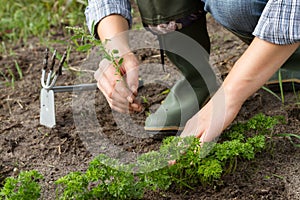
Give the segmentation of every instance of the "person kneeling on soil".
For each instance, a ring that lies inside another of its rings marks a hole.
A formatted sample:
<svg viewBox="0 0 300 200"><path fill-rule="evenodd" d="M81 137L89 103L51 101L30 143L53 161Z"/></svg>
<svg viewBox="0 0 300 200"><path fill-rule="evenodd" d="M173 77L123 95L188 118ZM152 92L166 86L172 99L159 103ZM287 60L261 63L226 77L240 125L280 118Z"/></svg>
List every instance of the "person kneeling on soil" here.
<svg viewBox="0 0 300 200"><path fill-rule="evenodd" d="M146 120L145 129L149 134L166 136L170 134L175 134L182 129L181 137L194 136L199 138L203 142L211 141L217 138L221 133L235 118L245 100L256 91L265 83L271 85L278 83L277 72L281 66L283 82L292 82L300 84L300 0L279 1L271 0L250 0L246 2L241 0L218 1L214 0L180 0L173 4L166 0L137 1L144 26L155 32L165 48L176 44L172 31L178 31L190 37L203 47L209 54L210 50L210 43L207 31L205 13L209 12L213 17L219 23L249 45L247 49L235 64L223 83L208 102L199 110L192 109L196 101L200 108L209 97L209 92L201 74L194 74L197 67L192 65L179 56L169 51L165 52L168 57L181 72L192 87L193 91L179 99L185 81L178 80L172 88L165 100L155 113L151 114ZM99 73L95 76L99 88L106 98L111 108L119 112L141 111L141 106L135 99L137 94L139 62L133 53L129 49L128 44L124 43L115 44L109 48L118 50L124 53L121 69L126 75L126 82L116 82L122 78L115 75L115 68L111 65L105 70L100 70L103 66L99 65ZM130 29L131 23L131 6L129 0L110 1L106 0L100 1L90 0L85 12L88 26L90 30L95 30L94 35L102 41L113 38L117 35ZM184 98L184 102L179 100Z"/></svg>

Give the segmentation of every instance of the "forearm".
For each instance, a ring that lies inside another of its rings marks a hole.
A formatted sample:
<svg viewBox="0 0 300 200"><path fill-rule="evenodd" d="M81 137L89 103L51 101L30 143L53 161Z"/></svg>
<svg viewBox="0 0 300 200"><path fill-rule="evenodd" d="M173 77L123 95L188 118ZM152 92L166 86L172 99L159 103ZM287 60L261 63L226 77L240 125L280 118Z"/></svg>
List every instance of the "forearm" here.
<svg viewBox="0 0 300 200"><path fill-rule="evenodd" d="M223 88L226 96L226 100L233 104L237 104L241 106L246 99L256 91L276 72L295 50L299 47L299 43L294 44L290 45L278 45L267 42L256 37L249 47L242 56L235 64L233 68L225 80L223 84Z"/></svg>
<svg viewBox="0 0 300 200"><path fill-rule="evenodd" d="M87 25L91 33L97 38L99 38L97 32L97 26L100 21L106 17L115 14L123 16L127 21L128 21L129 27L132 22L131 9L130 1L128 0L100 0L102 1L96 0L90 0L88 1L88 5L86 8L85 13Z"/></svg>
<svg viewBox="0 0 300 200"><path fill-rule="evenodd" d="M109 50L116 49L118 50L120 54L118 55L123 55L131 51L130 50L128 43L128 38L127 31L129 30L129 26L128 22L123 16L119 15L109 15L101 20L98 25L97 28L97 32L102 42L105 42L106 48Z"/></svg>
<svg viewBox="0 0 300 200"><path fill-rule="evenodd" d="M102 19L99 23L97 27L97 32L101 41L104 41L106 39L110 39L119 34L123 32L128 30L129 28L128 22L125 18L120 15L119 15L113 14L115 15L110 15Z"/></svg>

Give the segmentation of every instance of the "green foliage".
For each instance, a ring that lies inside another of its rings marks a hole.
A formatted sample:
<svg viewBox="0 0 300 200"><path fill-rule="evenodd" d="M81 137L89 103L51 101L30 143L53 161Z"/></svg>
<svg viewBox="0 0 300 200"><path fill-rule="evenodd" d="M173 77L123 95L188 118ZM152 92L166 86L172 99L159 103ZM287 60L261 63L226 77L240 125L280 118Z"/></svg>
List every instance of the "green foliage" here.
<svg viewBox="0 0 300 200"><path fill-rule="evenodd" d="M258 131L262 134L266 134L271 131L273 127L277 124L278 124L278 119L280 118L274 117L266 116L262 114L258 114L252 118L247 122L247 126L248 130L254 130Z"/></svg>
<svg viewBox="0 0 300 200"><path fill-rule="evenodd" d="M102 43L100 40L95 38L94 35L89 34L87 31L82 28L78 27L67 27L68 30L73 32L73 37L72 35L71 39L77 47L76 51L88 52L95 46L99 48L99 52L102 53L102 57L108 60L114 67L116 71L114 75L118 75L122 77L123 75L121 71L121 66L123 62L124 61L122 57L120 57L118 49L114 49L110 50L105 47L106 43L110 41L108 40ZM94 28L94 25L91 26ZM91 31L94 32L94 30Z"/></svg>
<svg viewBox="0 0 300 200"><path fill-rule="evenodd" d="M6 70L5 74L1 69L0 72L0 79L1 77L4 78L5 81L2 82L5 83L5 85L13 88L14 90L15 82L16 78L12 70L9 66L6 66Z"/></svg>
<svg viewBox="0 0 300 200"><path fill-rule="evenodd" d="M41 187L37 182L42 179L43 179L43 176L34 170L31 171L21 171L17 178L9 177L5 179L5 183L3 188L1 189L0 193L0 197L7 200L14 200L18 199L27 200L34 200L39 198L40 196Z"/></svg>
<svg viewBox="0 0 300 200"><path fill-rule="evenodd" d="M187 137L183 138L177 137L169 137L163 140L162 144L159 151L152 151L139 156L136 163L126 165L121 163L117 160L109 158L104 155L100 155L91 162L88 170L84 173L75 172L59 179L55 182L60 186L60 199L138 199L143 197L145 190L167 190L173 183L176 187L193 189L196 185L209 185L221 181L222 175L233 172L236 168L238 160L250 160L255 158L255 154L261 151L265 148L266 141L266 134L270 134L273 128L279 121L278 119L266 116L262 114L258 114L245 123L239 123L232 126L229 130L224 133L222 142L200 144L199 139L192 137ZM176 164L169 166L168 162L176 159Z"/></svg>
<svg viewBox="0 0 300 200"><path fill-rule="evenodd" d="M73 26L77 24L83 24L85 20L84 13L84 9L87 4L86 1L52 0L44 0L40 1L28 0L18 0L14 1L6 0L2 0L0 10L0 36L5 40L15 41L20 40L25 40L31 36L44 36L48 34L52 27L61 27L61 28L67 24Z"/></svg>
<svg viewBox="0 0 300 200"><path fill-rule="evenodd" d="M18 73L20 79L24 78L23 77L23 73L22 70L19 65L17 61L15 60L14 59L15 65L15 67Z"/></svg>
<svg viewBox="0 0 300 200"><path fill-rule="evenodd" d="M15 81L23 78L23 74L22 70L19 65L17 61L15 60L14 59L16 72L12 71L14 70L9 66L7 64L3 70L5 71L0 70L0 79L1 77L4 81L2 82L6 84L5 85L13 88L14 90L15 82Z"/></svg>
<svg viewBox="0 0 300 200"><path fill-rule="evenodd" d="M201 182L205 184L206 183L210 183L214 181L215 180L220 179L221 176L223 172L223 168L221 163L219 160L215 159L211 159L207 158L208 159L203 159L202 163L198 168L197 174L199 177Z"/></svg>
<svg viewBox="0 0 300 200"><path fill-rule="evenodd" d="M126 171L122 171L127 167L122 165L115 160L109 158L104 155L100 155L91 162L88 170L84 173L74 172L67 175L57 180L56 184L63 186L57 190L63 190L63 194L61 195L59 199L67 200L68 199L94 199L98 198L105 199L117 199L140 198L143 194L143 189L144 187L143 182L136 181L133 173ZM112 167L116 166L117 168ZM111 165L107 164L110 163Z"/></svg>
<svg viewBox="0 0 300 200"><path fill-rule="evenodd" d="M280 100L283 105L285 103L285 99L283 87L282 77L281 73L281 69L279 69L278 72L278 81L280 92L280 96L278 95L274 92L268 88L264 86L262 86L262 90L263 89L271 94L279 100ZM294 85L293 86L294 88Z"/></svg>
<svg viewBox="0 0 300 200"><path fill-rule="evenodd" d="M266 138L266 134L270 134L273 128L280 120L260 114L254 117L245 123L239 123L234 125L227 131L223 135L221 142L217 143L208 143L200 144L199 139L192 137L169 137L163 140L162 144L159 150L146 153L139 156L136 163L125 164L101 154L91 162L86 172L72 172L56 181L57 186L57 198L62 200L73 199L85 200L94 199L141 199L146 190L167 190L172 184L176 187L193 189L197 185L209 185L219 182L224 174L234 172L237 166L237 162L242 159L249 160L255 158L255 154L261 151L265 148ZM21 172L17 179L11 178L7 178L3 188L0 193L0 196L6 199L36 199L40 197L40 187L36 182L44 177L34 171L28 172ZM169 166L168 162L176 159L176 164Z"/></svg>

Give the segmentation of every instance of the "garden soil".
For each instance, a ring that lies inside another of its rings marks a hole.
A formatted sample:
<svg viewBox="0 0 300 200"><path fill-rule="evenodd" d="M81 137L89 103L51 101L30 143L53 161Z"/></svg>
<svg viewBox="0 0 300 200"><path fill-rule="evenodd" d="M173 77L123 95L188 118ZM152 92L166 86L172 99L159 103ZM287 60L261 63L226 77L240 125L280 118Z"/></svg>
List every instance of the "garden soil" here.
<svg viewBox="0 0 300 200"><path fill-rule="evenodd" d="M65 50L69 39L65 37L63 33L58 31L57 34L51 36L50 40L65 41L60 43L41 44L37 38L30 38L22 45L12 47L14 53L10 55L0 55L0 67L8 76L7 67L15 70L15 61L23 71L23 78L19 79L17 71L12 70L16 77L13 87L0 84L0 187L2 186L4 178L10 176L15 176L22 170L37 170L45 177L41 182L43 189L41 199L55 199L55 180L71 172L86 170L89 162L97 153L101 153L100 145L95 138L104 136L109 148L111 145L126 153L142 153L158 149L161 141L147 137L142 129L145 118L149 112L153 112L165 98L164 91L173 84L180 74L166 58L166 71L161 68L159 51L155 49L145 49L135 50L136 54L141 61L141 74L144 83L139 92L139 98L146 99L143 112L126 116L111 111L100 91L93 91L78 93L55 93L56 117L57 125L53 128L48 128L39 124L40 94L41 86L40 81L42 65L45 48L57 49L60 54ZM300 148L295 147L288 138L274 137L265 152L259 153L253 161L238 160L236 169L233 173L222 176L222 183L212 186L200 186L193 189L179 189L172 186L168 191L147 191L144 199L241 199L289 199L293 200L300 199ZM259 90L245 102L234 123L244 121L259 113L263 113L269 116L283 115L286 120L286 124L277 125L274 129L273 134L286 133L300 134L300 109L294 92L285 92L285 105L271 94L263 90ZM211 65L218 69L221 78L225 78L228 72L247 46L208 16L208 27L212 45L212 52L210 58ZM68 67L58 79L57 85L68 85L94 82L93 73L97 67L100 57L97 53L86 54L76 52L72 47L67 61ZM146 137L136 137L137 135Z"/></svg>

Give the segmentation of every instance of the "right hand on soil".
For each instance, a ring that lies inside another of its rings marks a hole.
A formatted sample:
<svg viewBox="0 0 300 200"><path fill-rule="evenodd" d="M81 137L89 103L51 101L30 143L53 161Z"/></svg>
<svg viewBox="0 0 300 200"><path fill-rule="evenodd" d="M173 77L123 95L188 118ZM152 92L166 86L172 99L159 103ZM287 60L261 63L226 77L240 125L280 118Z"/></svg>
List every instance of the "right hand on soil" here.
<svg viewBox="0 0 300 200"><path fill-rule="evenodd" d="M131 51L123 56L124 61L120 67L121 74L117 74L114 66L109 61L105 59L100 62L99 67L94 76L97 81L98 87L104 95L112 109L122 113L141 112L142 108L141 104L136 100L138 85L138 77L139 63L135 55Z"/></svg>

